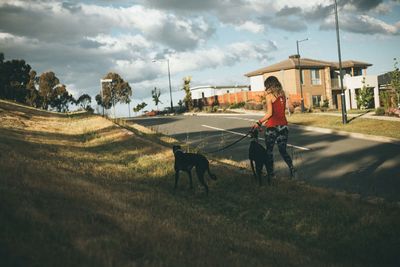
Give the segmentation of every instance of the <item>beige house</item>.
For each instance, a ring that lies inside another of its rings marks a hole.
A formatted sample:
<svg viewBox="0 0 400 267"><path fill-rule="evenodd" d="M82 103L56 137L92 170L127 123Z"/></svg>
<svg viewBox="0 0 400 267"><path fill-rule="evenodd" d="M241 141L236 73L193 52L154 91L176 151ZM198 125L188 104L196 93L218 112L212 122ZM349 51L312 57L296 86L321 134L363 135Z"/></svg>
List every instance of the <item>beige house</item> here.
<svg viewBox="0 0 400 267"><path fill-rule="evenodd" d="M285 60L277 63L245 74L250 80L250 85L251 91L264 91L263 81L270 76L276 76L280 81L288 97L294 100L300 100L302 90L305 107L318 106L324 100L328 100L331 108L341 108L339 73L339 64L335 62L331 62L304 58L299 59L299 55L294 55ZM351 60L342 62L342 69L345 74L352 76L365 76L367 68L373 64ZM351 98L350 92L345 90L346 98ZM302 72L302 86L300 86L300 75L299 68Z"/></svg>

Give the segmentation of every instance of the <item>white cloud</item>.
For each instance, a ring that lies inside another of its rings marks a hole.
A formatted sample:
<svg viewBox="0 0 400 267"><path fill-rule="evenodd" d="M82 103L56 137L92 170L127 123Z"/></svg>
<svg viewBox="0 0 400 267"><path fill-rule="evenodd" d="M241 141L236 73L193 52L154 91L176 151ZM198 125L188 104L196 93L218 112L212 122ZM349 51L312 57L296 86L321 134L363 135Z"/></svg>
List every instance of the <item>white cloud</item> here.
<svg viewBox="0 0 400 267"><path fill-rule="evenodd" d="M98 44L98 49L105 53L109 53L132 52L139 50L148 49L154 45L146 39L141 35L137 34L138 35L123 34L116 36L112 36L104 34L100 34L95 37L86 37L87 40L95 42Z"/></svg>
<svg viewBox="0 0 400 267"><path fill-rule="evenodd" d="M260 24L251 21L247 21L242 24L238 26L235 26L235 29L239 31L244 30L244 31L248 31L254 33L260 33L264 31L264 26Z"/></svg>
<svg viewBox="0 0 400 267"><path fill-rule="evenodd" d="M145 37L170 47L177 50L184 50L196 47L198 44L203 43L214 33L215 29L202 17L183 18L171 13L164 12L154 9L152 9L137 5L125 8L104 7L93 5L82 5L82 10L84 15L93 16L99 16L112 23L115 27L119 27L127 29L135 29L141 32Z"/></svg>
<svg viewBox="0 0 400 267"><path fill-rule="evenodd" d="M399 23L392 25L385 22L376 18L366 15L360 15L356 16L348 15L342 15L340 19L340 28L349 32L364 34L370 34L393 35L400 35L400 30ZM335 24L333 16L329 16L321 25L321 29L333 29Z"/></svg>

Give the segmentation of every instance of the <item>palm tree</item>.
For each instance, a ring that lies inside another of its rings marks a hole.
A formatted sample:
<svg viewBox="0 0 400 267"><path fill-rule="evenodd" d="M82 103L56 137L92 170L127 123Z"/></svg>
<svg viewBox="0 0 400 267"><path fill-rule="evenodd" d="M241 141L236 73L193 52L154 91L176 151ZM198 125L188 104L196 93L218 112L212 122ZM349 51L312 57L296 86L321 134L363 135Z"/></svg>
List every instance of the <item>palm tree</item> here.
<svg viewBox="0 0 400 267"><path fill-rule="evenodd" d="M162 103L160 99L160 97L161 93L159 89L158 91L156 87L155 86L153 91L152 89L152 95L153 101L154 101L158 111L158 105L159 103L163 104Z"/></svg>

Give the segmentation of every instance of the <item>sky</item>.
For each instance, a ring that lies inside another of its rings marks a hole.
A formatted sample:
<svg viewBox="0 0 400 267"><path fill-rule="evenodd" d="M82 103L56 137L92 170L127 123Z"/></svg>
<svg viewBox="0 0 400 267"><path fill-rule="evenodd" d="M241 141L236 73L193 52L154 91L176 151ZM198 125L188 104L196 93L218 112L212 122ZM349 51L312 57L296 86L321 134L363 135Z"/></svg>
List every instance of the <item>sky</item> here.
<svg viewBox="0 0 400 267"><path fill-rule="evenodd" d="M183 98L183 77L192 76L192 86L203 85L248 85L249 81L245 73L279 62L296 53L296 40L310 39L300 43L300 57L331 61L338 61L334 14L334 1L326 0L135 0L86 1L28 0L0 0L0 52L4 53L6 59L24 59L39 75L46 71L52 71L76 98L85 93L94 97L100 91L100 79L110 72L116 72L131 85L133 91L131 108L144 100L148 105L148 111L155 107L151 99L151 90L155 87L161 90L162 108L170 105L167 59L169 60L174 104ZM381 74L393 69L393 58L400 58L400 0L338 0L338 7L342 60L357 60L374 64L367 70L368 74ZM117 116L128 116L128 106L120 105L117 109Z"/></svg>

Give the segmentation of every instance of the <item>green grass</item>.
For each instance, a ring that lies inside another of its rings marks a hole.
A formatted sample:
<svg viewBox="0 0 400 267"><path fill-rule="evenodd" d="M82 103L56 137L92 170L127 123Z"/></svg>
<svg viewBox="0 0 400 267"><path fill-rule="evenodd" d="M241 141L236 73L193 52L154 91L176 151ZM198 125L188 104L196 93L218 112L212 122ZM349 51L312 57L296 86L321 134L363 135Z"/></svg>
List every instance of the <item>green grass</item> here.
<svg viewBox="0 0 400 267"><path fill-rule="evenodd" d="M7 266L378 266L396 266L400 261L400 208L396 204L384 203L372 204L357 198L283 179L278 180L270 187L258 187L250 175L231 167L213 162L211 168L220 179L209 182L210 192L208 198L200 187L190 192L186 176L182 175L178 191L173 190L173 158L171 150L137 135L128 136L108 121L96 116L78 116L73 118L43 117L39 114L32 114L30 110L5 108L0 106L0 266ZM82 138L93 133L96 138Z"/></svg>
<svg viewBox="0 0 400 267"><path fill-rule="evenodd" d="M303 114L296 113L287 117L290 124L291 123L307 126L312 126L326 128L343 131L358 133L381 136L400 139L400 122L394 121L387 121L371 119L357 118L349 118L349 122L345 125L342 124L342 119L340 116L316 115L311 113Z"/></svg>

